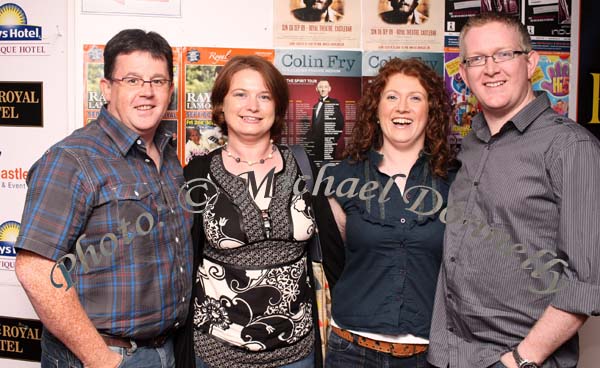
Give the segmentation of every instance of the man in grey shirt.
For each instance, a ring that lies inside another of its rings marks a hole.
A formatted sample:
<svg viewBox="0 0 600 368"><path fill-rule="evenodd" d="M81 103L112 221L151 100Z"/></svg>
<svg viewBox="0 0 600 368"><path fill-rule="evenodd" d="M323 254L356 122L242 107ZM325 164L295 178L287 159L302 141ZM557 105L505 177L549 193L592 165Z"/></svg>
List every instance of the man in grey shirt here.
<svg viewBox="0 0 600 368"><path fill-rule="evenodd" d="M582 127L554 112L545 93L533 93L531 82L540 55L531 50L530 38L524 26L516 19L494 13L486 13L469 19L460 34L461 75L481 104L482 113L473 119L472 132L464 139L460 158L462 166L450 190L446 221L444 257L437 290L430 340L429 360L434 366L459 368L516 367L525 368L576 367L579 355L577 331L589 316L600 314L600 184L600 143Z"/></svg>

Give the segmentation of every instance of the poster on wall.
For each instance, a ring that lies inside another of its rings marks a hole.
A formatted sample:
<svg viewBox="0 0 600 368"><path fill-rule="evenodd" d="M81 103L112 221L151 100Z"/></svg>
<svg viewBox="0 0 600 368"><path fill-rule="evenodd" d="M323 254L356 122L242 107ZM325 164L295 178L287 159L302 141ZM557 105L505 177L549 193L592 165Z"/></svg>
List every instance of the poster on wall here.
<svg viewBox="0 0 600 368"><path fill-rule="evenodd" d="M568 52L570 48L571 22L571 0L527 0L525 8L524 23L532 39L532 45L535 50L542 51L549 51Z"/></svg>
<svg viewBox="0 0 600 368"><path fill-rule="evenodd" d="M364 27L363 25L363 49L368 50L389 50L431 52L442 52L444 40L443 26L444 18L444 3L426 0L410 0L406 1L392 0L379 0L375 1L362 1Z"/></svg>
<svg viewBox="0 0 600 368"><path fill-rule="evenodd" d="M534 91L545 91L550 99L551 107L558 113L568 117L570 72L570 58L568 53L559 54L553 53L541 53L537 68L532 78L532 83Z"/></svg>
<svg viewBox="0 0 600 368"><path fill-rule="evenodd" d="M481 0L445 0L446 7L445 16L445 47L458 47L458 38L463 26L470 17L480 14L481 10Z"/></svg>
<svg viewBox="0 0 600 368"><path fill-rule="evenodd" d="M83 45L83 58L84 62L83 69L84 94L83 98L84 104L84 125L94 120L98 117L99 111L106 102L100 89L100 82L104 75L103 67L104 67L103 57L104 45Z"/></svg>
<svg viewBox="0 0 600 368"><path fill-rule="evenodd" d="M408 52L384 51L369 51L364 54L362 59L363 65L362 69L363 71L363 79L368 81L378 73L379 69L385 65L388 61L394 58L406 59L411 58L417 58L434 70L438 75L443 76L444 66L443 53Z"/></svg>
<svg viewBox="0 0 600 368"><path fill-rule="evenodd" d="M340 160L357 118L357 103L361 93L361 52L350 51L300 50L280 49L275 52L275 65L286 78L290 89L290 102L286 118L287 126L282 136L282 144L302 144L311 159L319 166L323 161Z"/></svg>
<svg viewBox="0 0 600 368"><path fill-rule="evenodd" d="M445 84L452 108L452 135L450 138L450 143L456 145L460 145L463 138L470 132L472 119L480 110L476 97L471 92L462 78L459 72L460 58L458 51L452 51L448 50L444 55L444 72Z"/></svg>
<svg viewBox="0 0 600 368"><path fill-rule="evenodd" d="M273 0L274 22L274 47L323 48L331 49L348 48L359 48L361 25L360 2L355 0Z"/></svg>
<svg viewBox="0 0 600 368"><path fill-rule="evenodd" d="M521 19L521 3L528 0L446 0L445 23L445 47L458 48L458 40L459 34L468 19L483 12L492 12L503 13Z"/></svg>
<svg viewBox="0 0 600 368"><path fill-rule="evenodd" d="M149 16L172 17L181 17L181 0L118 0L114 1L100 0L82 0L82 13L89 13L113 14L126 15L142 15Z"/></svg>
<svg viewBox="0 0 600 368"><path fill-rule="evenodd" d="M83 100L84 106L84 125L96 119L102 107L106 102L100 89L100 82L104 75L104 61L103 59L104 45L83 45L83 51L84 67L83 65L84 96ZM177 124L180 114L180 109L178 105L180 57L180 48L174 47L172 49L173 54L174 80L174 91L169 105L162 122L167 128L170 131L177 137Z"/></svg>
<svg viewBox="0 0 600 368"><path fill-rule="evenodd" d="M247 49L186 47L182 50L182 70L180 79L181 93L179 99L182 110L182 119L180 119L178 146L179 157L182 165L186 165L193 157L207 154L225 143L226 138L218 127L212 123L212 106L210 100L212 87L220 69L231 58L238 55L258 55L273 63L274 51L269 49Z"/></svg>

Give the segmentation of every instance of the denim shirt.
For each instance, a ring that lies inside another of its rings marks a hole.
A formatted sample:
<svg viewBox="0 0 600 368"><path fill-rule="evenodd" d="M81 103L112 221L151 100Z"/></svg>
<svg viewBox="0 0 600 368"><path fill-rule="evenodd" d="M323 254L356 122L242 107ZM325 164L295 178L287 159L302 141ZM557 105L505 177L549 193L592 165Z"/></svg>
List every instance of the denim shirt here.
<svg viewBox="0 0 600 368"><path fill-rule="evenodd" d="M333 188L340 189L333 195L347 216L345 249L346 263L341 276L333 291L332 317L340 327L357 331L397 335L410 334L428 339L437 279L442 257L443 236L445 225L439 219L440 212L445 208L450 180L432 179L426 155L422 154L410 171L404 191L406 202L397 186L392 182L385 197L381 196L390 177L379 171L378 166L384 156L371 149L365 161L352 162L347 159L328 170L327 174L333 176L335 184ZM378 181L378 189L366 193L376 196L368 200L347 194L350 182L342 183L347 178L358 178L356 194L367 181ZM434 187L440 195L436 198L433 191L428 190L420 206L415 204L423 188L418 186Z"/></svg>

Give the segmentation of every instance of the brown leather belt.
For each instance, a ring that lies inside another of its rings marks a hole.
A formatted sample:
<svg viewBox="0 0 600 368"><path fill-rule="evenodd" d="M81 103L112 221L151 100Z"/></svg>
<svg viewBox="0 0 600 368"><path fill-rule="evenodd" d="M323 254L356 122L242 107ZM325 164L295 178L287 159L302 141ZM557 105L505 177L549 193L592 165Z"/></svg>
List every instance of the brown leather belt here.
<svg viewBox="0 0 600 368"><path fill-rule="evenodd" d="M393 343L375 340L354 334L346 330L333 326L332 327L332 331L342 338L350 342L355 343L363 347L371 349L380 352L388 353L396 357L408 357L428 351L428 344L413 344Z"/></svg>
<svg viewBox="0 0 600 368"><path fill-rule="evenodd" d="M163 346L168 339L172 333L168 332L155 338L145 339L132 339L119 337L100 334L106 344L109 346L124 348L128 349L142 347L148 347L155 348Z"/></svg>

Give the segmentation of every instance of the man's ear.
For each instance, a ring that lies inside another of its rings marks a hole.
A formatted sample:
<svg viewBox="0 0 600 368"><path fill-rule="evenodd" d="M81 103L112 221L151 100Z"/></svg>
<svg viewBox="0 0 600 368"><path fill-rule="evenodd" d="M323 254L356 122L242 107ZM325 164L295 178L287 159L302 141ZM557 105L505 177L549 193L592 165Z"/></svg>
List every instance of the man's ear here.
<svg viewBox="0 0 600 368"><path fill-rule="evenodd" d="M536 69L540 58L540 56L538 52L534 50L531 50L527 56L527 60L528 78L531 82L531 80Z"/></svg>
<svg viewBox="0 0 600 368"><path fill-rule="evenodd" d="M465 82L466 86L470 88L470 85L467 74L467 69L465 65L466 64L460 63L459 66L459 73L461 76L463 81Z"/></svg>
<svg viewBox="0 0 600 368"><path fill-rule="evenodd" d="M109 103L111 99L111 93L112 89L111 82L105 78L102 78L100 82L100 89L103 96L107 103Z"/></svg>

